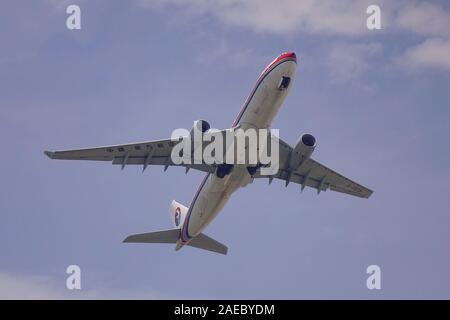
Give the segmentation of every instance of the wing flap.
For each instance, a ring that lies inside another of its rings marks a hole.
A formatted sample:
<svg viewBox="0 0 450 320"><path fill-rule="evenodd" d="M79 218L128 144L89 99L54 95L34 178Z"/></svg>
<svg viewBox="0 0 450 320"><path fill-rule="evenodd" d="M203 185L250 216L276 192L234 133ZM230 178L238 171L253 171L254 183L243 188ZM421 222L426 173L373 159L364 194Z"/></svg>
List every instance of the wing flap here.
<svg viewBox="0 0 450 320"><path fill-rule="evenodd" d="M90 148L58 151L43 151L50 159L69 160L80 160L103 161L110 161L114 165L142 165L146 167L149 165L157 165L180 166L205 172L213 173L216 167L214 165L202 164L186 164L176 165L171 160L171 154L173 146L178 142L170 139L150 141L137 143Z"/></svg>
<svg viewBox="0 0 450 320"><path fill-rule="evenodd" d="M307 186L322 191L330 190L347 194L363 198L369 198L373 191L359 184L324 166L313 160L313 163L307 164L299 170L291 173L286 170L281 170L273 177L283 180ZM269 178L269 176L255 175L256 178L266 177Z"/></svg>
<svg viewBox="0 0 450 320"><path fill-rule="evenodd" d="M159 140L128 144L107 146L91 148L57 151L52 152L48 151L43 152L51 159L72 160L96 160L111 161L117 157L133 156L134 157L146 157L151 151L154 156L169 156L175 143L169 139L164 140Z"/></svg>
<svg viewBox="0 0 450 320"><path fill-rule="evenodd" d="M345 193L363 198L369 198L373 192L372 190L344 176L329 168L310 158L307 164L312 172L311 177L316 177L322 181L329 186L330 190ZM305 169L301 169L302 171Z"/></svg>
<svg viewBox="0 0 450 320"><path fill-rule="evenodd" d="M347 194L363 198L369 198L373 192L373 191L349 179L335 171L323 165L311 158L307 159L296 171L289 171L289 159L292 149L292 147L281 139L279 139L280 145L280 155L279 162L280 168L277 174L271 177L262 175L258 172L255 176L255 178L277 178L287 182L291 182L317 189L319 192L322 191L330 190Z"/></svg>

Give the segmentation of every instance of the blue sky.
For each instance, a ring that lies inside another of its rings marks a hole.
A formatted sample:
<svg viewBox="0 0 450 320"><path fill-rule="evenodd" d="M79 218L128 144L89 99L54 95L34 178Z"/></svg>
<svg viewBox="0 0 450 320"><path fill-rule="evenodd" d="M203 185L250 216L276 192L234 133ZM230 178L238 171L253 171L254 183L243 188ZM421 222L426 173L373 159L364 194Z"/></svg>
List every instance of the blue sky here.
<svg viewBox="0 0 450 320"><path fill-rule="evenodd" d="M4 1L0 13L0 134L4 151L0 166L3 182L0 194L0 297L85 298L269 298L281 299L318 298L450 298L449 205L450 154L449 150L450 52L450 7L446 1L379 1L382 11L382 30L368 31L365 25L367 1L278 1L218 1L63 1ZM230 247L227 257L189 248L177 252L169 245L129 245L121 242L129 234L170 228L168 208L173 198L188 205L203 175L192 171L186 176L182 168L149 168L143 175L141 167L118 168L107 163L50 161L41 151L168 138L174 128L190 128L195 119L207 119L215 128L229 128L260 72L278 53L295 50L299 61L296 81L274 124L283 139L293 144L302 133L313 133L319 142L313 158L376 191L368 201L326 191L318 196L312 189L300 193L299 186L259 181L237 192L206 233ZM66 6L74 2L82 8L82 30L70 31L66 28ZM65 289L67 265L78 264L82 271L82 291L76 292ZM382 290L366 289L366 266L378 264L382 272Z"/></svg>

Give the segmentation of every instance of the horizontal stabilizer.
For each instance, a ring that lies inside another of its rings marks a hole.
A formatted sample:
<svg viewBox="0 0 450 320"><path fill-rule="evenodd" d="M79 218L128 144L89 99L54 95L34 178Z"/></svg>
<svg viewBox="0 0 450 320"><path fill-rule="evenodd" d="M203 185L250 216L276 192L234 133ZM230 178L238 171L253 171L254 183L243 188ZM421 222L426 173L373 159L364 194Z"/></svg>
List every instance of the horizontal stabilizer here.
<svg viewBox="0 0 450 320"><path fill-rule="evenodd" d="M190 241L187 245L190 246L222 254L226 255L228 250L226 246L215 240L202 233L201 233Z"/></svg>
<svg viewBox="0 0 450 320"><path fill-rule="evenodd" d="M128 243L166 243L170 244L173 243L177 243L177 248L181 248L178 241L180 234L180 229L169 229L171 230L166 230L146 233L131 235L126 238L123 242ZM202 233L197 236L188 242L187 245L193 247L222 254L227 254L228 249L226 246Z"/></svg>
<svg viewBox="0 0 450 320"><path fill-rule="evenodd" d="M126 238L123 242L130 243L176 243L179 238L180 229L171 229L169 230L159 231L139 234L131 235Z"/></svg>

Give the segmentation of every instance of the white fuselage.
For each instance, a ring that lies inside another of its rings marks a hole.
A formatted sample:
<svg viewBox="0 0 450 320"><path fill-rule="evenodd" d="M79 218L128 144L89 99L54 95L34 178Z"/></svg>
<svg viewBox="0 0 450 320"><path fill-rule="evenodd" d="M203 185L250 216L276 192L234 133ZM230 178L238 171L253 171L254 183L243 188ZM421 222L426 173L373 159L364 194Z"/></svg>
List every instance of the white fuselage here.
<svg viewBox="0 0 450 320"><path fill-rule="evenodd" d="M253 128L258 129L269 128L280 108L292 85L294 79L297 64L295 54L291 53L285 53L276 59L263 71L251 93L244 104L233 125L234 128L238 125L243 129ZM209 172L202 181L192 201L182 227L179 243L183 245L202 232L203 229L214 219L224 206L234 191L241 187L253 181L245 165L235 165L233 171L222 179L215 174ZM289 77L291 80L286 90L280 90L279 87L282 77Z"/></svg>

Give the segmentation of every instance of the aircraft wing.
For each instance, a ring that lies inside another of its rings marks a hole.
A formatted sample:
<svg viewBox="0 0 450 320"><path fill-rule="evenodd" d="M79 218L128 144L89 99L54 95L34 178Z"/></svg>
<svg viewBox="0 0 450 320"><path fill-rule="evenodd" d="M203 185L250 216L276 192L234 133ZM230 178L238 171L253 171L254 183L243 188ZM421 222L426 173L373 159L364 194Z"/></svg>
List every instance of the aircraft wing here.
<svg viewBox="0 0 450 320"><path fill-rule="evenodd" d="M373 192L373 191L347 178L333 170L323 165L311 158L307 159L299 168L293 171L289 170L289 159L292 147L288 144L280 139L280 168L276 175L271 176L261 175L259 171L254 177L257 178L263 178L265 177L270 179L277 178L286 181L286 186L290 182L301 184L302 190L307 186L317 189L318 194L322 191L330 190L347 194L363 198L369 198Z"/></svg>
<svg viewBox="0 0 450 320"><path fill-rule="evenodd" d="M164 165L166 170L168 166L182 166L188 169L192 168L201 171L213 173L216 166L204 164L174 164L171 159L171 155L172 149L177 142L170 139L163 140L159 140L128 144L79 149L58 151L47 151L43 152L51 159L72 160L83 160L108 161L115 165L121 165L122 169L127 165L143 165L143 170L150 165Z"/></svg>

